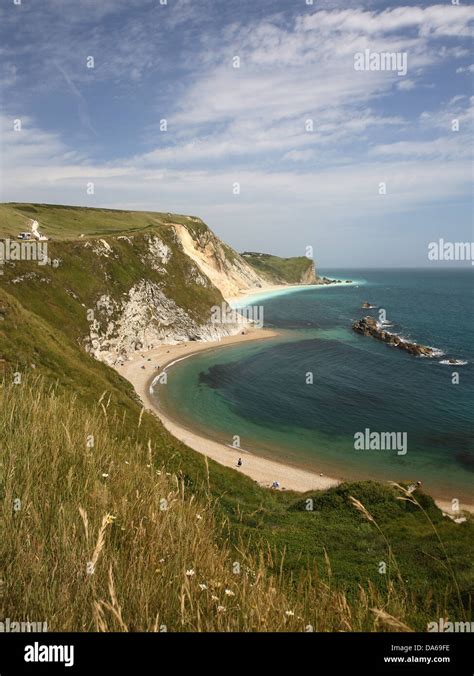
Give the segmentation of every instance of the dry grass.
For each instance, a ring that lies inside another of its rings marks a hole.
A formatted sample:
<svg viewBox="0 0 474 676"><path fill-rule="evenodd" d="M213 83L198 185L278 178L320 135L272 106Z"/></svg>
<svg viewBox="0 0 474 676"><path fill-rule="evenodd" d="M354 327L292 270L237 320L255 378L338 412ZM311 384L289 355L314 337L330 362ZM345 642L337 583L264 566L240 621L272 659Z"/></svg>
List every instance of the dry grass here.
<svg viewBox="0 0 474 676"><path fill-rule="evenodd" d="M263 548L259 557L251 556L243 546L231 547L226 535L226 524L217 523L212 502L189 494L181 477L174 476L155 464L152 440L144 439L143 444L118 442L114 434L121 423L102 395L93 413L71 397L60 396L39 378L21 385L0 387L2 424L0 434L2 494L4 509L1 538L1 615L15 620L46 621L50 631L325 631L406 630L407 599L390 579L383 596L371 586L361 588L357 602L350 605L343 593L331 587L330 562L324 584L312 570L297 580L268 573L272 553Z"/></svg>

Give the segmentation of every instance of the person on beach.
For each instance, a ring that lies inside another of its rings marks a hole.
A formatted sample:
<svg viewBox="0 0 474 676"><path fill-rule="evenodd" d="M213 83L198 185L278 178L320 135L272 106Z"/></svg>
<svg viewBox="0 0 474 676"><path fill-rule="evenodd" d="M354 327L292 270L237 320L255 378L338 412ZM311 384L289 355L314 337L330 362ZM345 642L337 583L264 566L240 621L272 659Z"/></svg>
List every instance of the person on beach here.
<svg viewBox="0 0 474 676"><path fill-rule="evenodd" d="M237 464L238 467L241 467L243 463L242 464L242 459L239 457Z"/></svg>

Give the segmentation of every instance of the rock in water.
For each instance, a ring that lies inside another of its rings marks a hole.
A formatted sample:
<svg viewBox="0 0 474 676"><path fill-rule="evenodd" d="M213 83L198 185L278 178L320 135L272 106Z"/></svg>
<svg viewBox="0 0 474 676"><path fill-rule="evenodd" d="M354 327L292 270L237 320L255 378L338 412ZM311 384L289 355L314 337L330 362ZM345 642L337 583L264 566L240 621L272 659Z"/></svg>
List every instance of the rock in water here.
<svg viewBox="0 0 474 676"><path fill-rule="evenodd" d="M415 356L430 357L434 357L439 353L431 347L421 345L403 340L397 335L381 329L376 319L367 316L362 319L355 321L352 326L354 331L365 336L371 336L380 340L392 346L402 349Z"/></svg>

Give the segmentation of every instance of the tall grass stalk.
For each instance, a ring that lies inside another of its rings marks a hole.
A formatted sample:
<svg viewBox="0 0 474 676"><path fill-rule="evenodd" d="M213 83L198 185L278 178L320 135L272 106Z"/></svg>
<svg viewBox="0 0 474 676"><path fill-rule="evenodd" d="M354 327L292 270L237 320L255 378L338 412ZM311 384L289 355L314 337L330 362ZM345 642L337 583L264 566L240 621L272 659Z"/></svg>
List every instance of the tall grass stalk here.
<svg viewBox="0 0 474 676"><path fill-rule="evenodd" d="M50 631L360 631L404 629L410 599L391 582L383 594L372 586L361 587L359 597L350 604L345 595L320 578L316 568L292 579L284 575L282 563L277 573L270 573L274 562L270 548L262 547L260 554L250 553L243 542L231 545L226 524L217 521L214 500L205 491L210 478L198 497L188 491L182 479L157 465L152 440L119 442L116 432L124 425L121 412L115 412L104 392L93 411L72 396L59 393L38 377L24 380L21 385L4 385L0 390L2 424L0 430L2 505L0 615L18 621L46 621Z"/></svg>

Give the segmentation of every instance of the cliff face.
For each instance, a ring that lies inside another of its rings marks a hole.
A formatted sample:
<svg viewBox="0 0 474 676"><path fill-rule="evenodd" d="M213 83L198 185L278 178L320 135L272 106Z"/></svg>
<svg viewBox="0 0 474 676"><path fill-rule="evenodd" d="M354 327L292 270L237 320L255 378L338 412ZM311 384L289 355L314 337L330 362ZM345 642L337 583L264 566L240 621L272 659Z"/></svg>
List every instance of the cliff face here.
<svg viewBox="0 0 474 676"><path fill-rule="evenodd" d="M162 343L173 343L192 340L201 341L216 341L228 335L234 335L245 328L247 322L216 322L211 316L213 307L225 305L225 299L237 294L242 290L261 287L264 282L234 251L220 240L198 219L193 219L191 227L178 223L169 223L161 230L160 235L146 236L148 252L144 255L137 254L144 267L140 278L118 298L113 294L102 294L94 305L94 319L90 325L90 331L84 342L86 348L97 358L110 364L126 359L137 350L148 350ZM140 239L133 235L134 244L129 236L128 243L139 249L141 245ZM113 243L109 242L110 253L114 251Z"/></svg>
<svg viewBox="0 0 474 676"><path fill-rule="evenodd" d="M319 280L316 274L316 270L314 264L310 264L306 271L303 272L301 276L301 283L310 285L313 284L318 284Z"/></svg>
<svg viewBox="0 0 474 676"><path fill-rule="evenodd" d="M218 238L208 229L195 232L180 224L174 225L176 233L185 252L220 291L227 298L237 295L241 291L253 288L259 288L266 284L265 279L254 270L245 259Z"/></svg>
<svg viewBox="0 0 474 676"><path fill-rule="evenodd" d="M173 343L186 340L214 340L237 333L245 328L245 321L216 322L213 309L242 291L275 283L295 282L312 283L315 279L313 265L306 259L283 259L272 257L274 265L284 260L284 264L274 277L261 271L223 242L198 218L165 214L151 214L37 205L1 205L0 210L7 227L0 225L0 236L14 239L17 232L28 230L34 217L39 221L42 231L54 236L48 243L48 262L40 267L37 261L5 261L0 285L26 307L44 319L58 331L65 332L94 357L109 364L126 359L138 350L147 350L161 343Z"/></svg>
<svg viewBox="0 0 474 676"><path fill-rule="evenodd" d="M242 330L242 326L237 323L226 324L222 323L200 322L194 318L190 312L177 305L173 299L166 296L157 284L143 280L131 288L122 301L118 302L107 294L102 295L95 304L94 319L91 323L89 333L84 339L84 347L96 358L111 364L125 360L138 350L148 350L161 344L172 344L183 341L195 340L206 341L216 341L227 335L233 335Z"/></svg>

